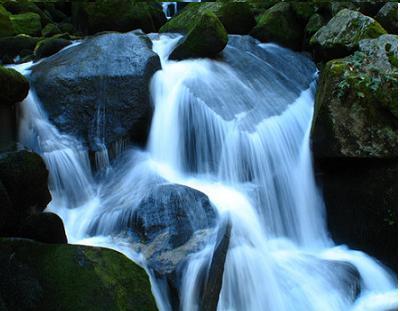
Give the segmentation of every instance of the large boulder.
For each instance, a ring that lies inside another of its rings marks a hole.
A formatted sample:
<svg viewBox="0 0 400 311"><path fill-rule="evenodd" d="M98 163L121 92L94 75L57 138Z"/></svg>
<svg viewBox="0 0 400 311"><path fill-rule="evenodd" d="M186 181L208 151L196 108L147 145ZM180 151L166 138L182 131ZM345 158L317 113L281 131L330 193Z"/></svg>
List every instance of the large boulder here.
<svg viewBox="0 0 400 311"><path fill-rule="evenodd" d="M22 151L5 153L0 155L0 179L7 193L13 208L17 215L16 223L23 219L28 215L37 211L42 211L52 199L48 189L48 172L40 156L34 153L22 150Z"/></svg>
<svg viewBox="0 0 400 311"><path fill-rule="evenodd" d="M29 83L24 76L23 76L18 72L13 69L6 68L0 65L0 105L11 105L21 101L28 95L29 87Z"/></svg>
<svg viewBox="0 0 400 311"><path fill-rule="evenodd" d="M316 175L320 180L326 203L328 226L333 237L338 243L345 243L355 248L365 250L396 269L397 259L393 251L397 244L397 117L397 35L383 35L376 39L366 39L359 42L360 50L345 58L329 61L323 69L318 88L312 134L313 147L316 166Z"/></svg>
<svg viewBox="0 0 400 311"><path fill-rule="evenodd" d="M73 20L75 27L84 32L91 34L103 31L115 31L126 32L136 29L140 29L147 33L152 32L157 32L160 27L166 22L166 18L159 3L152 3L138 2L130 0L123 0L111 1L103 0L94 2L86 1L73 3Z"/></svg>
<svg viewBox="0 0 400 311"><path fill-rule="evenodd" d="M67 239L65 231L64 225L61 218L57 215L53 213L43 212L45 213L39 213L28 216L25 220L23 220L20 226L17 236L18 237L30 239L40 242L46 243L57 244L67 243Z"/></svg>
<svg viewBox="0 0 400 311"><path fill-rule="evenodd" d="M361 50L350 56L343 59L333 60L326 64L320 79L316 102L316 112L314 120L313 142L315 147L315 155L319 157L388 158L397 156L397 36L391 35L384 35L377 39L361 41Z"/></svg>
<svg viewBox="0 0 400 311"><path fill-rule="evenodd" d="M42 11L39 7L40 2L35 2L27 0L20 0L18 1L2 1L5 8L14 15L28 13L34 13L40 16L40 20L43 25L45 25L48 23L52 22L51 17L50 15Z"/></svg>
<svg viewBox="0 0 400 311"><path fill-rule="evenodd" d="M393 34L397 34L398 32L398 3L396 2L388 2L379 10L375 18L389 33Z"/></svg>
<svg viewBox="0 0 400 311"><path fill-rule="evenodd" d="M256 25L251 32L251 35L263 42L273 42L278 44L298 51L301 47L303 38L303 28L296 18L295 14L292 9L290 3L282 2L276 4L259 17Z"/></svg>
<svg viewBox="0 0 400 311"><path fill-rule="evenodd" d="M51 120L61 131L71 134L87 143L90 149L96 151L104 144L107 146L122 139L130 138L135 142L143 145L146 141L152 114L152 107L150 103L148 88L150 80L155 71L160 70L160 61L158 55L151 50L144 34L130 33L123 34L115 33L109 33L96 36L85 41L78 45L64 50L41 62L32 68L31 81Z"/></svg>
<svg viewBox="0 0 400 311"><path fill-rule="evenodd" d="M14 30L16 34L24 34L32 36L40 36L42 28L40 16L38 14L34 13L22 13L24 14L11 15L10 18L12 24L14 28Z"/></svg>
<svg viewBox="0 0 400 311"><path fill-rule="evenodd" d="M181 40L171 54L169 58L177 60L189 58L208 57L213 57L215 56L224 49L228 41L228 37L224 27L214 13L207 11L205 11L196 16L191 22L191 27L190 29Z"/></svg>
<svg viewBox="0 0 400 311"><path fill-rule="evenodd" d="M3 64L13 63L15 58L22 58L29 55L32 55L35 47L40 38L36 37L32 37L27 35L19 35L15 36L0 38L0 60Z"/></svg>
<svg viewBox="0 0 400 311"><path fill-rule="evenodd" d="M148 311L157 309L151 290L150 283L145 271L123 255L111 250L84 246L45 244L19 239L0 239L0 290L3 303L8 310L93 310L139 310Z"/></svg>
<svg viewBox="0 0 400 311"><path fill-rule="evenodd" d="M314 57L318 60L329 60L346 56L354 52L358 47L359 42L363 39L376 38L383 34L387 33L380 24L370 17L366 16L361 13L347 9L343 9L335 16L310 39L310 44L314 49Z"/></svg>

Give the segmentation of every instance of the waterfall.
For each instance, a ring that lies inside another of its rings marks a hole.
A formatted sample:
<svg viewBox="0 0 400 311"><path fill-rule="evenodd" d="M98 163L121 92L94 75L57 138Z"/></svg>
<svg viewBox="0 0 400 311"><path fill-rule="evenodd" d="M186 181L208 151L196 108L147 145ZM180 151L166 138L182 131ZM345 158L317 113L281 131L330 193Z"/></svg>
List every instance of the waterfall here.
<svg viewBox="0 0 400 311"><path fill-rule="evenodd" d="M219 213L217 228L227 219L232 223L232 230L218 306L218 310L384 310L397 308L397 293L395 276L376 260L361 252L334 245L325 226L324 204L314 180L309 136L312 122L317 71L312 61L305 56L271 44L262 44L246 36L230 36L228 45L219 60L199 59L169 62L168 56L181 37L174 35L154 35L152 37L154 51L160 55L162 67L153 77L150 90L155 109L147 149L130 148L121 152L111 164L105 153L96 156L99 166L109 168L96 174L91 171L88 153L82 143L75 138L60 132L50 123L33 89L22 104L23 115L20 124L20 142L41 154L50 172L49 186L53 199L47 209L60 215L64 221L69 243L103 246L116 249L147 269L152 282L152 289L160 310L168 310L172 308L164 287L147 265L144 255L133 247L129 235L113 234L124 222L132 206L136 206L155 186L166 182L188 186L206 194ZM199 310L200 288L203 270L210 262L216 240L214 232L206 245L188 258L179 287L181 310ZM28 76L31 64L14 67ZM354 288L354 281L359 278L359 288Z"/></svg>

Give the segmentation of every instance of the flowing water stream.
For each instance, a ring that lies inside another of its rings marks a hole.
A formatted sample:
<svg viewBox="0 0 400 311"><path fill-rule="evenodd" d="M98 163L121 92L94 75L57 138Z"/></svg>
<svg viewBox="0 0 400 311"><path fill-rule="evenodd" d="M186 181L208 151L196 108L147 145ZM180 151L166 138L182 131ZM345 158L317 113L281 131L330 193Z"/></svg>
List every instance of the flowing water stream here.
<svg viewBox="0 0 400 311"><path fill-rule="evenodd" d="M218 212L219 225L229 218L232 226L229 250L226 259L218 310L388 310L397 308L397 289L395 276L374 259L361 252L334 245L326 229L323 201L314 180L309 138L312 121L317 74L315 66L307 57L271 44L261 44L248 37L232 36L221 58L216 60L201 59L176 62L168 60L168 56L178 41L180 36L164 35L152 35L153 49L161 57L162 69L153 76L150 89L155 108L148 145L144 151L121 144L115 147L116 158L111 164L105 151L95 156L100 170L95 176L91 173L88 152L76 138L60 133L48 120L33 89L22 105L23 114L20 127L20 141L42 155L50 172L49 186L53 199L47 209L62 216L70 243L104 246L118 250L146 268L151 278L153 292L160 310L170 310L171 306L164 289L147 266L145 257L130 246L130 240L126 235L114 234L116 228L122 225L127 210L133 209L146 196L153 185L167 182L188 186L206 194ZM205 265L210 262L216 240L214 235L203 249L191 256L183 272L179 292L182 310L199 310L199 281ZM15 68L28 75L30 63Z"/></svg>

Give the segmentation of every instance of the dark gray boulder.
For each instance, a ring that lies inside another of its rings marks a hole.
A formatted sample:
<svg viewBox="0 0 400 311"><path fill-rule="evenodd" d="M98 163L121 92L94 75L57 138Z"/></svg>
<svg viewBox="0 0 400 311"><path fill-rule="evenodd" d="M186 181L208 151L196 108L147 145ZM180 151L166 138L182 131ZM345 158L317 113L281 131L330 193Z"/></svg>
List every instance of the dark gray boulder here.
<svg viewBox="0 0 400 311"><path fill-rule="evenodd" d="M146 141L152 114L148 90L150 78L160 67L160 61L158 55L153 52L143 38L144 34L138 35L137 32L124 34L116 33L107 33L93 37L77 45L64 50L33 67L31 78L32 84L49 115L50 120L62 131L73 135L81 139L91 150L96 151L103 143L107 146L122 139L129 138L135 142L143 145Z"/></svg>
<svg viewBox="0 0 400 311"><path fill-rule="evenodd" d="M53 213L49 213L40 213L32 215L25 219L22 223L19 229L18 237L31 239L36 241L53 244L58 244L67 243L67 239L65 231L64 225L61 218L57 215Z"/></svg>

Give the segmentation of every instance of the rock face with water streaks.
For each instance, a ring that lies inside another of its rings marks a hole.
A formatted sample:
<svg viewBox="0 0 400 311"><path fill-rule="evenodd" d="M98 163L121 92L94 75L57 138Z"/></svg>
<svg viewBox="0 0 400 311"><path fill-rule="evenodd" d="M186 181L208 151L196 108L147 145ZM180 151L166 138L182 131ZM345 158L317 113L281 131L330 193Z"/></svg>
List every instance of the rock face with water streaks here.
<svg viewBox="0 0 400 311"><path fill-rule="evenodd" d="M154 72L161 68L159 58L149 47L147 41L143 39L144 34L128 33L124 34L110 33L93 37L78 45L65 50L42 62L33 68L31 77L32 83L52 122L63 132L71 134L87 143L91 150L97 150L101 144L109 145L125 138L131 138L134 142L142 144L146 141L152 113L148 90L149 82Z"/></svg>
<svg viewBox="0 0 400 311"><path fill-rule="evenodd" d="M148 311L157 309L151 290L149 280L145 271L123 255L111 250L83 246L42 244L27 240L17 239L0 239L0 283L1 301L6 310L89 310L93 309L100 310L139 310Z"/></svg>

